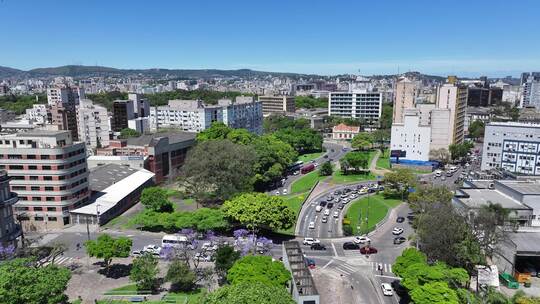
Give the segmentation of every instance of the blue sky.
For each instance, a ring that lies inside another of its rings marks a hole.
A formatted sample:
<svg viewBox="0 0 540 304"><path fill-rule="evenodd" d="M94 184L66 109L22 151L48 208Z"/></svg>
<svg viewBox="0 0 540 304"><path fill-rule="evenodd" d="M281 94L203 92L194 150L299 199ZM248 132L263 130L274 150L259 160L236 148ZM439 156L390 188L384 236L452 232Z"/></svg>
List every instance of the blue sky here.
<svg viewBox="0 0 540 304"><path fill-rule="evenodd" d="M538 24L540 1L502 1L380 0L376 1L358 0L341 1L259 0L242 1L228 0L165 1L111 0L106 1L58 0L0 0L0 65L24 69L72 64L99 65L121 68L215 68L226 69L249 68L258 70L315 73L319 74L356 73L366 74L393 73L413 70L440 75L451 74L474 76L485 74L492 76L517 75L522 71L540 70L540 33Z"/></svg>

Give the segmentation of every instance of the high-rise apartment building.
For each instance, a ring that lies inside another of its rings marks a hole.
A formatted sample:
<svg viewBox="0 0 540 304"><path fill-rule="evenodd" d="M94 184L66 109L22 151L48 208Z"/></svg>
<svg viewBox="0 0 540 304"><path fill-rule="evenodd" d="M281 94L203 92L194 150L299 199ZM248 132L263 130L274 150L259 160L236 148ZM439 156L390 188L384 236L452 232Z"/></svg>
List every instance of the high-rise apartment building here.
<svg viewBox="0 0 540 304"><path fill-rule="evenodd" d="M69 211L86 204L89 198L88 183L88 175L85 144L81 142L73 142L70 131L52 131L38 130L21 133L0 136L0 169L6 170L11 178L11 190L19 195L19 200L15 205L15 213L18 214L26 231L38 230L43 231L50 229L62 228L70 224Z"/></svg>
<svg viewBox="0 0 540 304"><path fill-rule="evenodd" d="M417 83L407 78L402 78L398 80L395 86L394 96L393 115L393 123L403 123L403 118L405 109L411 108L415 108L415 102L418 92L418 88Z"/></svg>
<svg viewBox="0 0 540 304"><path fill-rule="evenodd" d="M77 115L76 106L79 104L80 100L85 98L85 93L84 88L61 87L47 88L47 96L49 108L48 116L48 120L50 124L57 126L58 130L67 130L71 131L73 140L78 140Z"/></svg>
<svg viewBox="0 0 540 304"><path fill-rule="evenodd" d="M77 108L77 119L79 140L85 143L87 147L92 149L109 145L109 135L110 131L108 118L107 109L98 105L94 105L91 100L86 99L81 101Z"/></svg>
<svg viewBox="0 0 540 304"><path fill-rule="evenodd" d="M260 100L256 101L251 97L238 96L234 101L227 99L219 100L217 105L206 105L202 101L194 100L170 100L167 106L150 107L150 128L155 131L160 128L174 128L188 132L199 132L210 127L213 122L221 122L233 128L244 128L253 133L262 134L262 120L263 114Z"/></svg>
<svg viewBox="0 0 540 304"><path fill-rule="evenodd" d="M112 119L111 124L113 132L119 132L123 129L128 128L128 120L135 118L133 102L132 100L116 100L113 102Z"/></svg>
<svg viewBox="0 0 540 304"><path fill-rule="evenodd" d="M360 118L371 122L378 121L382 113L382 94L375 90L363 89L365 90L357 90L349 92L330 92L328 107L328 114L331 116L335 116L355 118Z"/></svg>
<svg viewBox="0 0 540 304"><path fill-rule="evenodd" d="M455 76L448 76L448 82L438 88L436 107L439 109L446 109L450 110L450 117L449 124L452 128L451 143L460 144L464 141L464 126L467 103L467 87L460 84Z"/></svg>
<svg viewBox="0 0 540 304"><path fill-rule="evenodd" d="M294 96L272 96L269 95L265 96L259 96L258 100L262 105L262 112L265 117L271 114L283 114L288 113L295 112L295 101Z"/></svg>
<svg viewBox="0 0 540 304"><path fill-rule="evenodd" d="M13 211L13 206L18 200L17 195L10 190L9 183L10 179L6 171L0 170L0 245L5 247L11 245L16 245L16 238L20 235L21 231L19 226L15 222Z"/></svg>
<svg viewBox="0 0 540 304"><path fill-rule="evenodd" d="M55 87L47 89L47 99L49 105L60 104L66 104L71 103L78 104L81 99L85 99L85 92L84 88L74 87Z"/></svg>
<svg viewBox="0 0 540 304"><path fill-rule="evenodd" d="M534 107L540 110L540 72L533 72L531 73L523 73L521 77L522 94L520 103L521 107Z"/></svg>

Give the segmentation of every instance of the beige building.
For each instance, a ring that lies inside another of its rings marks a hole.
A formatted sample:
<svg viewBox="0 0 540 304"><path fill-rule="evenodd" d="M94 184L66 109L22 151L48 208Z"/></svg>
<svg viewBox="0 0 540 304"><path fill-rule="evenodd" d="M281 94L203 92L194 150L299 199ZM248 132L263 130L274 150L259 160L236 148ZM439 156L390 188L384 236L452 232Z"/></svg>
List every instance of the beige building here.
<svg viewBox="0 0 540 304"><path fill-rule="evenodd" d="M352 140L360 131L360 127L356 126L348 126L342 123L341 124L334 126L332 132L332 138L335 140Z"/></svg>
<svg viewBox="0 0 540 304"><path fill-rule="evenodd" d="M393 112L393 123L403 123L404 111L409 108L414 108L418 90L417 83L407 78L401 78L396 84L395 90Z"/></svg>
<svg viewBox="0 0 540 304"><path fill-rule="evenodd" d="M464 128L467 103L467 88L457 83L457 78L454 76L449 76L446 84L439 87L438 90L436 108L441 109L446 109L450 110L449 124L452 130L451 137L451 143L461 144L464 139Z"/></svg>
<svg viewBox="0 0 540 304"><path fill-rule="evenodd" d="M271 114L283 114L288 112L290 113L295 112L295 103L294 96L260 96L259 99L262 105L262 111L264 116L267 116Z"/></svg>

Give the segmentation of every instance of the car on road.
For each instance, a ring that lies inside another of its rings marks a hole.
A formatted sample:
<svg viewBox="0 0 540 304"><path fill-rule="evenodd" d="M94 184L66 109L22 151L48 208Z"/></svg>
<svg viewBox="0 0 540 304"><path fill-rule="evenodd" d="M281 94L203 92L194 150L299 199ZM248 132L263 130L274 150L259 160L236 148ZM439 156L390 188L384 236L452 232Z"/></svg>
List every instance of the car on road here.
<svg viewBox="0 0 540 304"><path fill-rule="evenodd" d="M360 249L360 247L359 245L354 243L355 242L347 242L343 243L343 249L346 250L356 250Z"/></svg>
<svg viewBox="0 0 540 304"><path fill-rule="evenodd" d="M344 193L339 196L343 199L344 199L348 197L349 196L345 193Z"/></svg>
<svg viewBox="0 0 540 304"><path fill-rule="evenodd" d="M328 155L326 154L322 157L324 158L328 158Z"/></svg>
<svg viewBox="0 0 540 304"><path fill-rule="evenodd" d="M321 212L323 208L322 206L316 206L315 211L317 212Z"/></svg>
<svg viewBox="0 0 540 304"><path fill-rule="evenodd" d="M388 283L382 283L381 285L381 289L384 296L393 296L393 291L391 285Z"/></svg>
<svg viewBox="0 0 540 304"><path fill-rule="evenodd" d="M303 245L310 245L310 246L316 243L320 243L320 240L316 239L317 238L305 237L303 241Z"/></svg>
<svg viewBox="0 0 540 304"><path fill-rule="evenodd" d="M212 261L212 256L210 255L208 255L198 252L194 255L195 260L201 261L208 262Z"/></svg>
<svg viewBox="0 0 540 304"><path fill-rule="evenodd" d="M326 201L320 201L319 205L323 207L325 207L327 203Z"/></svg>
<svg viewBox="0 0 540 304"><path fill-rule="evenodd" d="M334 204L335 203L328 203L326 207L329 209L333 208Z"/></svg>
<svg viewBox="0 0 540 304"><path fill-rule="evenodd" d="M315 229L315 222L311 221L308 226L309 229Z"/></svg>
<svg viewBox="0 0 540 304"><path fill-rule="evenodd" d="M341 210L344 208L344 204L339 204L337 208Z"/></svg>
<svg viewBox="0 0 540 304"><path fill-rule="evenodd" d="M336 195L336 196L341 195L342 192L340 190L336 190L336 192L335 190L333 194Z"/></svg>
<svg viewBox="0 0 540 304"><path fill-rule="evenodd" d="M396 237L395 239L394 237L393 243L397 245L404 243L407 239L404 237Z"/></svg>
<svg viewBox="0 0 540 304"><path fill-rule="evenodd" d="M398 216L396 220L397 223L401 223L404 222L405 218L401 216Z"/></svg>
<svg viewBox="0 0 540 304"><path fill-rule="evenodd" d="M330 214L330 210L329 209L325 209L324 211L324 215L327 216L331 215Z"/></svg>
<svg viewBox="0 0 540 304"><path fill-rule="evenodd" d="M218 249L218 245L213 243L214 242L206 242L202 244L201 249L207 251L216 251Z"/></svg>
<svg viewBox="0 0 540 304"><path fill-rule="evenodd" d="M327 223L328 221L328 217L327 216L323 216L321 220L322 223Z"/></svg>
<svg viewBox="0 0 540 304"><path fill-rule="evenodd" d="M345 198L341 201L345 204L347 204L350 200L347 198Z"/></svg>
<svg viewBox="0 0 540 304"><path fill-rule="evenodd" d="M334 211L333 216L334 218L338 218L339 216L339 212L338 211Z"/></svg>
<svg viewBox="0 0 540 304"><path fill-rule="evenodd" d="M318 243L315 243L310 246L311 251L312 250L327 250L326 246L322 244Z"/></svg>
<svg viewBox="0 0 540 304"><path fill-rule="evenodd" d="M441 177L442 175L442 170L436 170L434 176L437 177Z"/></svg>
<svg viewBox="0 0 540 304"><path fill-rule="evenodd" d="M283 189L282 193L283 195L287 195L288 194L288 190L287 189Z"/></svg>
<svg viewBox="0 0 540 304"><path fill-rule="evenodd" d="M315 268L316 265L315 260L308 258L305 259L306 266L312 269Z"/></svg>
<svg viewBox="0 0 540 304"><path fill-rule="evenodd" d="M360 249L360 253L363 254L375 254L379 251L376 248L368 246L364 247L361 247Z"/></svg>
<svg viewBox="0 0 540 304"><path fill-rule="evenodd" d="M156 245L146 245L148 246L144 246L142 251L145 252L157 255L159 255L161 251L161 247L160 247Z"/></svg>
<svg viewBox="0 0 540 304"><path fill-rule="evenodd" d="M275 190L275 195L280 195L280 191L278 189L276 192Z"/></svg>
<svg viewBox="0 0 540 304"><path fill-rule="evenodd" d="M332 195L328 195L326 198L327 201L331 201L335 199L334 198Z"/></svg>
<svg viewBox="0 0 540 304"><path fill-rule="evenodd" d="M370 238L366 236L358 236L354 238L354 243L361 244L367 243L371 242Z"/></svg>
<svg viewBox="0 0 540 304"><path fill-rule="evenodd" d="M403 228L399 227L395 227L392 231L392 234L397 235L399 235L404 232Z"/></svg>

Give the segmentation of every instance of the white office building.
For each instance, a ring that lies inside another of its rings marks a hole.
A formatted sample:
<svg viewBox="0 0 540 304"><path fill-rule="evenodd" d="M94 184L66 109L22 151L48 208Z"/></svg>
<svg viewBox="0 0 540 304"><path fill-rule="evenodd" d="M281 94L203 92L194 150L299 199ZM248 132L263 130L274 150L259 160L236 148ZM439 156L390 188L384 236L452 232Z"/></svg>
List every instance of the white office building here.
<svg viewBox="0 0 540 304"><path fill-rule="evenodd" d="M37 124L45 124L47 120L47 105L45 104L34 104L31 109L26 109L26 114L24 115L25 119L31 122L35 122Z"/></svg>
<svg viewBox="0 0 540 304"><path fill-rule="evenodd" d="M128 120L128 128L131 129L135 130L140 133L142 134L149 133L151 132L150 123L150 118L148 117L139 117L132 119Z"/></svg>
<svg viewBox="0 0 540 304"><path fill-rule="evenodd" d="M150 129L153 131L163 128L176 128L188 132L199 132L210 127L213 122L222 122L233 128L245 128L251 132L259 134L262 133L262 110L261 103L255 100L251 97L237 97L235 101L229 100L220 100L217 105L206 105L202 101L194 100L170 100L167 106L150 107Z"/></svg>
<svg viewBox="0 0 540 304"><path fill-rule="evenodd" d="M83 142L87 145L87 148L93 148L109 146L109 137L110 131L109 120L106 108L98 105L94 105L91 100L86 99L80 101L80 103L77 107L77 121L79 140Z"/></svg>
<svg viewBox="0 0 540 304"><path fill-rule="evenodd" d="M523 73L521 78L522 94L520 103L521 107L535 106L534 107L540 110L540 72L535 72L531 73Z"/></svg>
<svg viewBox="0 0 540 304"><path fill-rule="evenodd" d="M510 172L526 175L540 175L540 124L531 124L511 122L492 122L486 125L484 141L483 145L481 170L498 169L503 169Z"/></svg>
<svg viewBox="0 0 540 304"><path fill-rule="evenodd" d="M329 92L328 114L331 116L335 116L365 119L367 121L378 121L382 113L382 93L374 90L365 89L363 90L356 90L348 92Z"/></svg>
<svg viewBox="0 0 540 304"><path fill-rule="evenodd" d="M430 125L423 125L421 122L420 112L416 109L405 109L401 116L403 122L399 123L393 123L391 131L391 150L398 150L402 151L401 157L408 160L429 161L429 156L431 141L431 135L432 129Z"/></svg>
<svg viewBox="0 0 540 304"><path fill-rule="evenodd" d="M85 92L84 88L74 87L53 87L47 89L47 94L48 104L51 105L73 104L78 104L80 100L85 99Z"/></svg>

